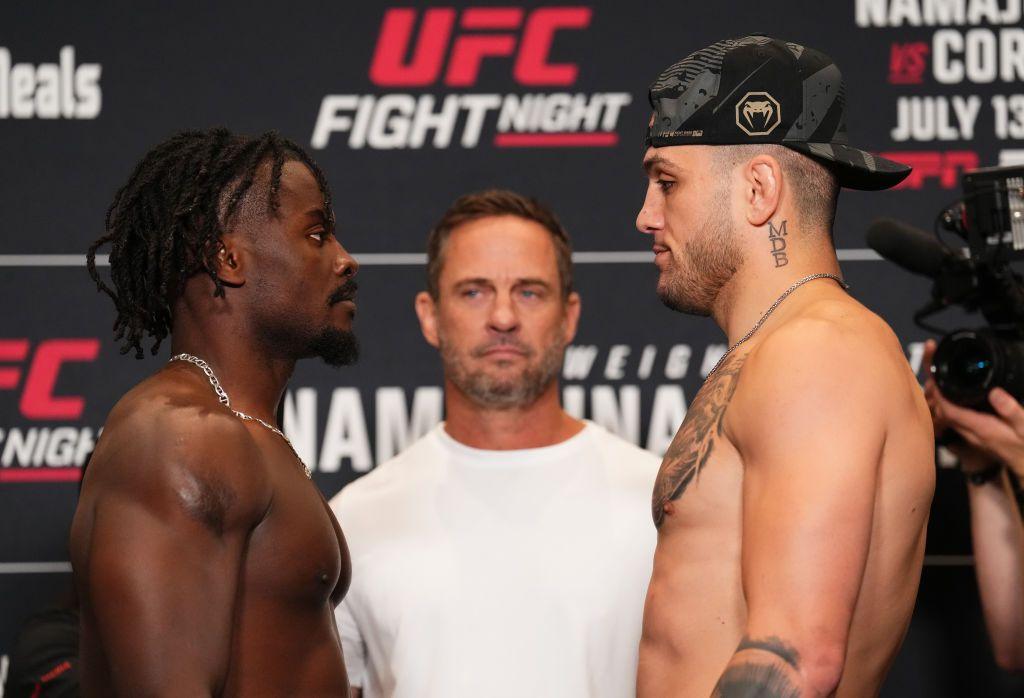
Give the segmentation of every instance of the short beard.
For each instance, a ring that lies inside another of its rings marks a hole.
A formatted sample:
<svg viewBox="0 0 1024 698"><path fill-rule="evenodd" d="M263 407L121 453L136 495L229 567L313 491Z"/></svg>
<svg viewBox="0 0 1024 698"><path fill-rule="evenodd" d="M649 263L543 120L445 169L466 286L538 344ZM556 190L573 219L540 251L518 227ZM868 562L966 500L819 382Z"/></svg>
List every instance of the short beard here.
<svg viewBox="0 0 1024 698"><path fill-rule="evenodd" d="M711 214L705 221L695 239L685 245L679 258L672 254L668 268L663 272L656 291L660 299L670 309L684 313L701 316L709 316L722 288L731 280L742 262L743 254L737 243L731 221L717 212ZM728 212L728 200L724 191L716 193L710 210Z"/></svg>
<svg viewBox="0 0 1024 698"><path fill-rule="evenodd" d="M560 327L557 339L545 346L538 362L528 365L517 375L504 379L499 379L480 370L475 371L468 369L462 357L446 340L443 334L439 334L439 347L446 378L481 408L501 411L528 407L534 403L557 379L563 360L564 348L560 341L562 332ZM531 358L533 354L528 354L527 359Z"/></svg>
<svg viewBox="0 0 1024 698"><path fill-rule="evenodd" d="M358 340L352 331L338 328L326 322L318 326L286 308L279 306L276 298L270 302L256 302L252 309L252 323L259 336L262 347L272 355L294 361L302 359L318 357L331 366L337 367L353 364L358 360L360 352ZM331 306L346 300L353 300L357 286L352 279L348 279L327 298L326 305ZM280 296L274 287L258 281L259 300Z"/></svg>
<svg viewBox="0 0 1024 698"><path fill-rule="evenodd" d="M308 355L321 358L328 365L338 367L355 363L359 357L359 344L354 332L332 328L324 328L312 338L308 346Z"/></svg>

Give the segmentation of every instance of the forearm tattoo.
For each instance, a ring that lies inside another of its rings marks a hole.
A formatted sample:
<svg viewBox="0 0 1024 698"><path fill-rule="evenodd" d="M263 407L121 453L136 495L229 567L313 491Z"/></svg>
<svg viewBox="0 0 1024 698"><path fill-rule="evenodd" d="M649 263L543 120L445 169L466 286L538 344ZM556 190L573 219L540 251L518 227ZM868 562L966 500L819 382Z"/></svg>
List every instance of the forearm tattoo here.
<svg viewBox="0 0 1024 698"><path fill-rule="evenodd" d="M798 698L800 691L794 684L785 667L751 660L742 660L730 665L723 674L712 695L716 698ZM794 647L775 635L757 639L744 635L736 650L737 654L746 650L754 650L770 653L785 663L795 671L799 671L799 655Z"/></svg>
<svg viewBox="0 0 1024 698"><path fill-rule="evenodd" d="M777 229L773 222L769 221L769 240L771 244L771 253L774 259L775 269L788 265L787 246L787 220L783 220Z"/></svg>
<svg viewBox="0 0 1024 698"><path fill-rule="evenodd" d="M774 654L795 669L799 669L799 655L796 649L791 645L787 643L777 636L770 636L763 638L752 638L748 636L744 636L741 640L736 651L737 653L744 650L760 650Z"/></svg>
<svg viewBox="0 0 1024 698"><path fill-rule="evenodd" d="M799 698L799 690L788 677L783 669L778 666L749 662L729 666L721 677L712 694L713 698Z"/></svg>

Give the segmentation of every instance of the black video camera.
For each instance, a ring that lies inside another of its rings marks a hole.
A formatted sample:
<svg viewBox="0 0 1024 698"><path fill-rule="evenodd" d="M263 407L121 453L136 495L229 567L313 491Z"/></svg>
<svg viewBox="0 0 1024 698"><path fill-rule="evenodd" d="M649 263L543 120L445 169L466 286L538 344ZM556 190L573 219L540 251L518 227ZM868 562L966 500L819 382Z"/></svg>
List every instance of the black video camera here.
<svg viewBox="0 0 1024 698"><path fill-rule="evenodd" d="M944 334L933 357L932 371L940 391L948 400L971 409L991 411L987 395L995 386L1005 389L1019 401L1024 401L1024 283L1009 263L1024 258L1024 167L994 167L967 171L961 178L963 198L938 214L932 235L893 220L875 221L868 230L867 243L879 254L906 269L934 279L930 301L914 315L916 325L940 335L947 331L930 324L926 319L951 306L960 306L969 312L980 312L989 326L977 329L964 329ZM967 245L966 250L949 245L941 236L940 229L954 233Z"/></svg>

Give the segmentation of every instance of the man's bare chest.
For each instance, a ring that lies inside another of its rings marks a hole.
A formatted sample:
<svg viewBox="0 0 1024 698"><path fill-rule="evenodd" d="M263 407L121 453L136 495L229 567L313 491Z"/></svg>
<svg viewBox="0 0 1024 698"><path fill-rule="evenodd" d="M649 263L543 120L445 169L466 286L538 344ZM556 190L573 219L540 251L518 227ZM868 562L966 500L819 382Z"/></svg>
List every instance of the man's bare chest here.
<svg viewBox="0 0 1024 698"><path fill-rule="evenodd" d="M652 513L656 526L660 528L666 516L698 478L704 478L706 469L710 467L720 468L719 462L738 462L738 456L723 434L723 423L727 409L736 389L745 356L737 355L728 359L705 383L690 406L683 422L667 451L656 479L652 502ZM717 481L722 473L713 473L711 478ZM731 472L726 480L732 479ZM724 481L721 486L729 486Z"/></svg>
<svg viewBox="0 0 1024 698"><path fill-rule="evenodd" d="M349 553L340 526L314 484L303 476L296 478L284 478L275 484L274 500L265 518L251 535L246 556L247 581L271 596L290 598L300 603L307 601L319 605L330 599L334 603L340 601L348 587L351 575Z"/></svg>

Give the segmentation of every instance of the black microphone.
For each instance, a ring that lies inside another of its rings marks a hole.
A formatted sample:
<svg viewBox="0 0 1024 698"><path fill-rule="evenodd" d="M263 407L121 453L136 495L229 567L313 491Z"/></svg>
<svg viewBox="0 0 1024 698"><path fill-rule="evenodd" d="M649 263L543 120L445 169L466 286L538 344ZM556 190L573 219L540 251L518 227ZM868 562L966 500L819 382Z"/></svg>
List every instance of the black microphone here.
<svg viewBox="0 0 1024 698"><path fill-rule="evenodd" d="M933 235L895 219L883 218L870 223L866 235L867 245L884 258L911 272L935 279L939 277L943 269L955 264L959 265L965 262L965 258L942 245Z"/></svg>

